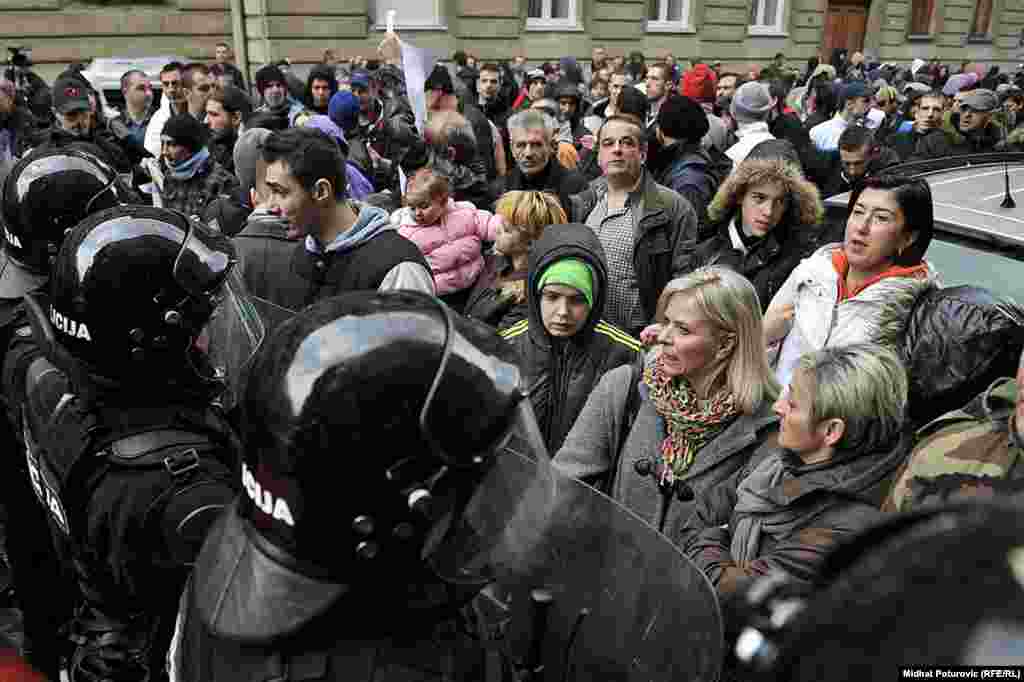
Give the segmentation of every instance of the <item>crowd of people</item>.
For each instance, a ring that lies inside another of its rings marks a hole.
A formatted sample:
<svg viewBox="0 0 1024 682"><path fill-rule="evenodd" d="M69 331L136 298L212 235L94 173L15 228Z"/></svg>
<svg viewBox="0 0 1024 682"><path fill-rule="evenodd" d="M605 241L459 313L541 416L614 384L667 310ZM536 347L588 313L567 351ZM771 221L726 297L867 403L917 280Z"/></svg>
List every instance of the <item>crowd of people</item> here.
<svg viewBox="0 0 1024 682"><path fill-rule="evenodd" d="M302 83L286 61L257 69L252 92L223 44L214 64L168 62L160 71L160 102L145 72L129 70L120 78L125 107L113 117L80 69L70 68L52 84L52 119L40 120L9 81L0 82L3 250L0 265L4 464L5 548L23 635L10 643L45 679L116 680L386 679L425 679L485 679L479 665L451 653L472 644L439 624L464 617L481 585L459 595L424 559L445 543L434 526L443 499L459 513L512 431L551 475L582 480L649 524L706 576L724 605L771 578L812 591L836 546L892 516L968 498L1012 498L1020 491L1024 398L1017 388L1024 309L976 288L945 289L927 254L935 223L930 187L900 163L1024 148L1024 76L930 63L879 64L842 51L791 70L782 54L765 66L728 70L718 63L610 54L596 46L587 65L569 57L533 68L524 57L486 62L461 52L417 83L407 82L398 36L387 34L375 58L340 62L330 50ZM826 225L823 198L849 191L849 215L843 225ZM726 636L740 635L744 619L724 608ZM426 105L420 127L408 93L422 88ZM429 640L443 644L411 654L405 643ZM725 661L728 676L755 656ZM806 663L806 680L830 675Z"/></svg>

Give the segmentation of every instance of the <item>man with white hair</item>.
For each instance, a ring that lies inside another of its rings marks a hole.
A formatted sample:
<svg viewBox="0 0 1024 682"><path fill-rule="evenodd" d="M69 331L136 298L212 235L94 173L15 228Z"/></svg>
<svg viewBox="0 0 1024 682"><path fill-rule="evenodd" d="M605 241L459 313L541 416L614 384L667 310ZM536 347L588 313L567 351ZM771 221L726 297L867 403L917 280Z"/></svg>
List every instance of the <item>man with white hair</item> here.
<svg viewBox="0 0 1024 682"><path fill-rule="evenodd" d="M556 195L568 214L570 208L569 197L583 191L588 186L585 178L576 171L568 170L559 163L555 155L559 126L553 117L539 110L526 110L513 115L508 122L511 150L515 165L508 176L504 178L498 193L516 190L527 190L546 191Z"/></svg>

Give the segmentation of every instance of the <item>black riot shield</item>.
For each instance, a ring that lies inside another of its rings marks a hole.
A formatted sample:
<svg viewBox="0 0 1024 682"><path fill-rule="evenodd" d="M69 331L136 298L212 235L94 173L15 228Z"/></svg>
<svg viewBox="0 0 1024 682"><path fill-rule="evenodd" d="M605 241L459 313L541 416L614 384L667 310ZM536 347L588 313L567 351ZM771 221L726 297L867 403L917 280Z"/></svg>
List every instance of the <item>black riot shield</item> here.
<svg viewBox="0 0 1024 682"><path fill-rule="evenodd" d="M723 626L715 591L704 575L664 536L615 501L582 482L561 475L530 445L540 437L529 423L502 450L486 478L460 516L438 532L425 550L429 564L444 580L458 584L487 584L474 604L485 631L517 679L553 681L626 680L639 682L717 680L723 657ZM526 405L519 411L533 421Z"/></svg>
<svg viewBox="0 0 1024 682"><path fill-rule="evenodd" d="M240 401L251 362L264 339L282 322L293 316L296 312L255 296L249 295L237 267L228 277L223 288L223 296L204 331L208 342L209 357L216 371L225 381L227 388L222 399L225 408L229 409Z"/></svg>

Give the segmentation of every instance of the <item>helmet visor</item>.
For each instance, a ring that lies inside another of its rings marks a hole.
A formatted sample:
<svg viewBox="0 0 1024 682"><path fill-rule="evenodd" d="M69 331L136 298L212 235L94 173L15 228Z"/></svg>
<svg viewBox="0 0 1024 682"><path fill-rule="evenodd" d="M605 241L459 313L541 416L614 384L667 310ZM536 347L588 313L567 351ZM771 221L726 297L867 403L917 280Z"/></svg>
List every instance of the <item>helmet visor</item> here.
<svg viewBox="0 0 1024 682"><path fill-rule="evenodd" d="M173 275L176 282L190 295L200 297L214 293L226 279L236 260L234 247L229 238L222 234L213 231L199 221L194 219L189 221L190 227L174 265Z"/></svg>
<svg viewBox="0 0 1024 682"><path fill-rule="evenodd" d="M523 401L511 440L499 451L492 467L467 504L426 543L427 563L442 579L455 584L486 585L476 603L489 631L500 633L514 659L545 667L545 679L676 680L717 679L723 652L722 622L714 589L700 570L665 537L621 505L579 480L566 477L554 469L539 440L529 401Z"/></svg>
<svg viewBox="0 0 1024 682"><path fill-rule="evenodd" d="M269 333L280 323L293 316L294 312L249 294L240 272L236 269L232 269L223 284L219 302L204 330L203 337L206 341L208 355L218 375L224 379L228 387L222 399L228 409L239 402L254 357Z"/></svg>

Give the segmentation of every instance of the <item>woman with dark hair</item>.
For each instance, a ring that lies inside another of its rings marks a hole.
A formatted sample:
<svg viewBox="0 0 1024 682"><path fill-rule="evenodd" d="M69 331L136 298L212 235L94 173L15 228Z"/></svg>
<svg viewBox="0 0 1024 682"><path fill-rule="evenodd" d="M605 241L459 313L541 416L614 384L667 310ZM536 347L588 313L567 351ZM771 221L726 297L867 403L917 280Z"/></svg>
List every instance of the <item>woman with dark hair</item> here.
<svg viewBox="0 0 1024 682"><path fill-rule="evenodd" d="M902 338L908 316L918 296L937 282L936 274L924 259L934 228L932 195L926 180L895 175L882 175L870 178L853 190L849 204L850 210L843 243L824 246L799 264L772 300L765 315L765 339L768 346L781 342L775 365L780 384L788 385L794 368L802 354L825 348L868 341L895 348Z"/></svg>

